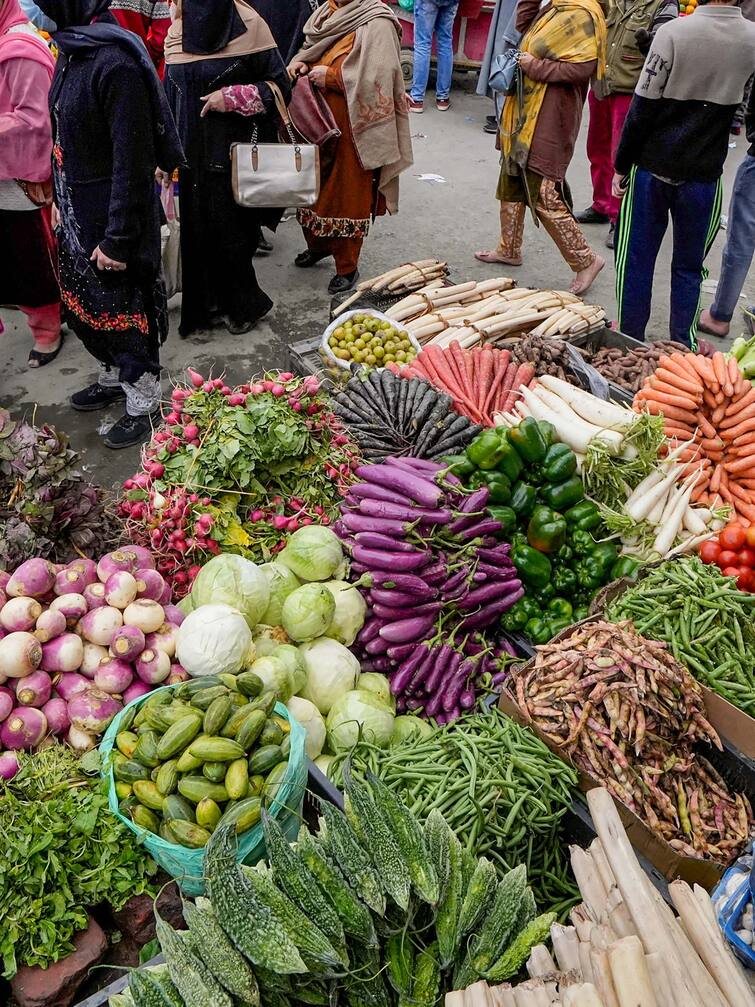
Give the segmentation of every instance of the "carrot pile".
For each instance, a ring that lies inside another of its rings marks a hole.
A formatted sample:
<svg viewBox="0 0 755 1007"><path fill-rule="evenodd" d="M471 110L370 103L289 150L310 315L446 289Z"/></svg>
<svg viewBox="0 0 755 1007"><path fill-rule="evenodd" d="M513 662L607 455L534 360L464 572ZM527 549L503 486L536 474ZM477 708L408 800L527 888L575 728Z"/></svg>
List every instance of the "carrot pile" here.
<svg viewBox="0 0 755 1007"><path fill-rule="evenodd" d="M510 410L521 395L520 386L531 384L535 375L534 364L512 362L510 351L496 349L487 345L464 350L455 339L445 349L435 345L425 346L412 362L398 371L402 377L410 378L417 377L425 378L436 387L445 391L452 397L455 410L478 423L493 426L493 414Z"/></svg>
<svg viewBox="0 0 755 1007"><path fill-rule="evenodd" d="M710 358L697 354L674 353L661 358L657 370L647 378L634 400L634 409L663 415L665 434L680 443L689 442L679 457L687 464L686 475L698 473L691 499L704 505L716 506L727 502L746 524L755 520L755 389L740 371L736 360L718 351Z"/></svg>

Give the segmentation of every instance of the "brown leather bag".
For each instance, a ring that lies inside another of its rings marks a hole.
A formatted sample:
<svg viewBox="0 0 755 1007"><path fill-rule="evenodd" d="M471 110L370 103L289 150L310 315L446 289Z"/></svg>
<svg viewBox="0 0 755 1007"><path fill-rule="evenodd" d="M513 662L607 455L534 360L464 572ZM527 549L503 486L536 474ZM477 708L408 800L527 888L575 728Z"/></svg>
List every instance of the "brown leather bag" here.
<svg viewBox="0 0 755 1007"><path fill-rule="evenodd" d="M321 165L330 161L334 155L337 142L341 135L332 113L323 96L306 75L295 79L292 88L292 96L288 108L289 115L295 129L308 143L316 145L320 148L320 157Z"/></svg>

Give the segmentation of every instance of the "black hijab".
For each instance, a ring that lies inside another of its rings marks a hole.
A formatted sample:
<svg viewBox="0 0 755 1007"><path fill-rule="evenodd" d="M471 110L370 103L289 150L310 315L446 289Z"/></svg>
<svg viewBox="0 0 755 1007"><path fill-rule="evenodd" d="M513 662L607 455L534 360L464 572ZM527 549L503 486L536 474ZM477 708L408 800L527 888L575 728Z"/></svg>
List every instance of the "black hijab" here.
<svg viewBox="0 0 755 1007"><path fill-rule="evenodd" d="M43 13L56 22L57 30L51 34L62 56L68 57L105 45L114 45L130 55L140 67L149 95L152 110L153 136L157 166L169 172L185 161L181 144L163 87L143 42L136 34L120 27L108 11L110 0L36 0ZM56 73L50 93L50 104L54 105L63 83L64 75Z"/></svg>
<svg viewBox="0 0 755 1007"><path fill-rule="evenodd" d="M223 50L234 39L245 33L246 28L232 0L183 0L182 7L183 29L183 48L185 52L200 55L210 55Z"/></svg>
<svg viewBox="0 0 755 1007"><path fill-rule="evenodd" d="M288 0L247 0L256 11L267 23L286 66L302 46L304 38L304 26L307 21L319 4L319 0Z"/></svg>

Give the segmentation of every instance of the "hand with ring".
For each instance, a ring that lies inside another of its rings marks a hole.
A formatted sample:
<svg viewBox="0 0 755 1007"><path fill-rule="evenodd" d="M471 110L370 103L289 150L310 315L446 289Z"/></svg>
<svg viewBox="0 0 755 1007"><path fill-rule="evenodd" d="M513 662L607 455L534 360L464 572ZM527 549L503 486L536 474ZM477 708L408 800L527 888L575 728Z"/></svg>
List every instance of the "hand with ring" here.
<svg viewBox="0 0 755 1007"><path fill-rule="evenodd" d="M102 252L98 244L90 257L90 261L95 262L98 269L102 271L122 271L127 269L127 263L112 259Z"/></svg>

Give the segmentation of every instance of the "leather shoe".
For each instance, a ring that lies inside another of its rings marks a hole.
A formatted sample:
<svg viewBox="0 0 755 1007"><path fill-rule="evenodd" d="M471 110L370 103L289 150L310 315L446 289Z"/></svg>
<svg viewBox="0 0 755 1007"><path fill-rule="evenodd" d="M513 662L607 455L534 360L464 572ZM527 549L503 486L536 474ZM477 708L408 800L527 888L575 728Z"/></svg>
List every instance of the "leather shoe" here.
<svg viewBox="0 0 755 1007"><path fill-rule="evenodd" d="M294 265L300 268L311 268L324 259L330 257L326 254L317 254L310 250L307 250L295 256Z"/></svg>
<svg viewBox="0 0 755 1007"><path fill-rule="evenodd" d="M350 291L355 285L359 277L359 272L356 270L351 273L344 275L337 275L332 278L328 286L328 293L335 294Z"/></svg>
<svg viewBox="0 0 755 1007"><path fill-rule="evenodd" d="M583 224L601 224L609 222L609 217L601 213L591 206L575 214L576 221Z"/></svg>

